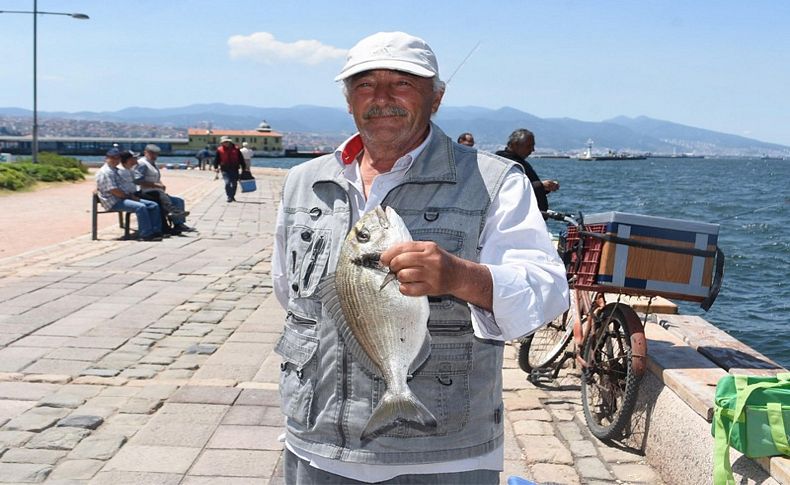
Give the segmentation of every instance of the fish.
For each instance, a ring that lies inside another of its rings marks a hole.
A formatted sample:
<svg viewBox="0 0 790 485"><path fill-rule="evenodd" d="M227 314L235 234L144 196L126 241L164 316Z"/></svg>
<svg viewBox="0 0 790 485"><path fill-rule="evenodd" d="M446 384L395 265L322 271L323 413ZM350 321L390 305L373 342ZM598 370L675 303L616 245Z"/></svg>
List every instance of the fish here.
<svg viewBox="0 0 790 485"><path fill-rule="evenodd" d="M408 382L412 369L425 361L430 353L430 335L427 325L430 309L427 296L414 297L401 294L395 274L380 264L381 253L395 244L413 240L404 222L394 209L377 207L362 216L346 237L339 254L335 277L335 285L341 309L353 337L378 370L386 385L386 391L373 411L360 437L365 440L401 422L414 423L430 429L437 427L437 420L409 387Z"/></svg>

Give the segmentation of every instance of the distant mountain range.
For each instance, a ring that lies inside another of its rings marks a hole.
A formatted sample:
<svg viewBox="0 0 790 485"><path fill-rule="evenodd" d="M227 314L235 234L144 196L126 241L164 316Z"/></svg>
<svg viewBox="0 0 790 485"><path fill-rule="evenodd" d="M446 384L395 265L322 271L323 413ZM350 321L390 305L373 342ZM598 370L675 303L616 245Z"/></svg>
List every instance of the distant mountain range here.
<svg viewBox="0 0 790 485"><path fill-rule="evenodd" d="M450 107L442 106L435 118L436 123L452 138L466 131L473 133L479 146L491 150L501 148L514 128L530 128L536 135L538 152L578 153L585 149L589 138L594 141L593 152L611 151L638 153L756 156L790 156L790 147L640 116L635 118L621 116L600 122L589 122L566 118L541 118L513 108ZM344 109L304 105L287 108L265 108L215 103L191 105L177 108L148 108L132 107L112 112L39 112L40 118L56 118L160 125L172 127L207 127L233 129L254 129L264 119L277 131L328 134L349 134L355 131L353 121ZM0 116L31 117L31 111L17 108L0 108Z"/></svg>

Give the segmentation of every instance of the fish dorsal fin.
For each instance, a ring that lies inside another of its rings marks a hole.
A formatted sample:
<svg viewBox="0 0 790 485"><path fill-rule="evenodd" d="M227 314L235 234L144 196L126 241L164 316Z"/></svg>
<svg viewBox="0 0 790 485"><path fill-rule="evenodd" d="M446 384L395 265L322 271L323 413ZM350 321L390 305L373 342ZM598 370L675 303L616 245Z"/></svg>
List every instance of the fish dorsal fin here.
<svg viewBox="0 0 790 485"><path fill-rule="evenodd" d="M340 300L335 287L335 273L329 273L320 282L318 288L318 295L323 305L323 310L327 317L334 321L339 335L345 344L346 348L352 355L355 361L360 364L367 373L372 376L382 378L382 374L377 366L370 358L356 339L347 323L340 304Z"/></svg>

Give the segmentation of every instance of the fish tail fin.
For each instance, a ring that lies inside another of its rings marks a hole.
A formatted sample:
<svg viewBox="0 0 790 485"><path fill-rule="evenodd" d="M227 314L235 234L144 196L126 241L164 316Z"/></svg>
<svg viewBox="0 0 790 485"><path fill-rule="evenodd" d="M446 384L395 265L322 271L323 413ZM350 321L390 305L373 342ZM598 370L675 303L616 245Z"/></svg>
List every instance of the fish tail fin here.
<svg viewBox="0 0 790 485"><path fill-rule="evenodd" d="M418 424L430 428L434 428L438 425L436 418L410 390L400 393L391 392L388 388L370 417L361 437L364 440L399 421L404 421Z"/></svg>

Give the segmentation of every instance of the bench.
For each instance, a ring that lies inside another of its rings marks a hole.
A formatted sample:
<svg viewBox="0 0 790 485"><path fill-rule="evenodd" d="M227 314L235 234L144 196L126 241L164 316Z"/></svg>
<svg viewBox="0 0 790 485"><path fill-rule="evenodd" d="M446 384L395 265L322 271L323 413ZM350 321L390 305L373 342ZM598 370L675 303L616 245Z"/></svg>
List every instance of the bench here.
<svg viewBox="0 0 790 485"><path fill-rule="evenodd" d="M104 210L100 203L97 192L95 190L92 195L92 240L97 240L98 238L97 231L98 233L98 223L97 219L99 214L114 213L118 213L119 226L124 229L124 238L128 239L130 231L130 218L133 212L124 211Z"/></svg>

